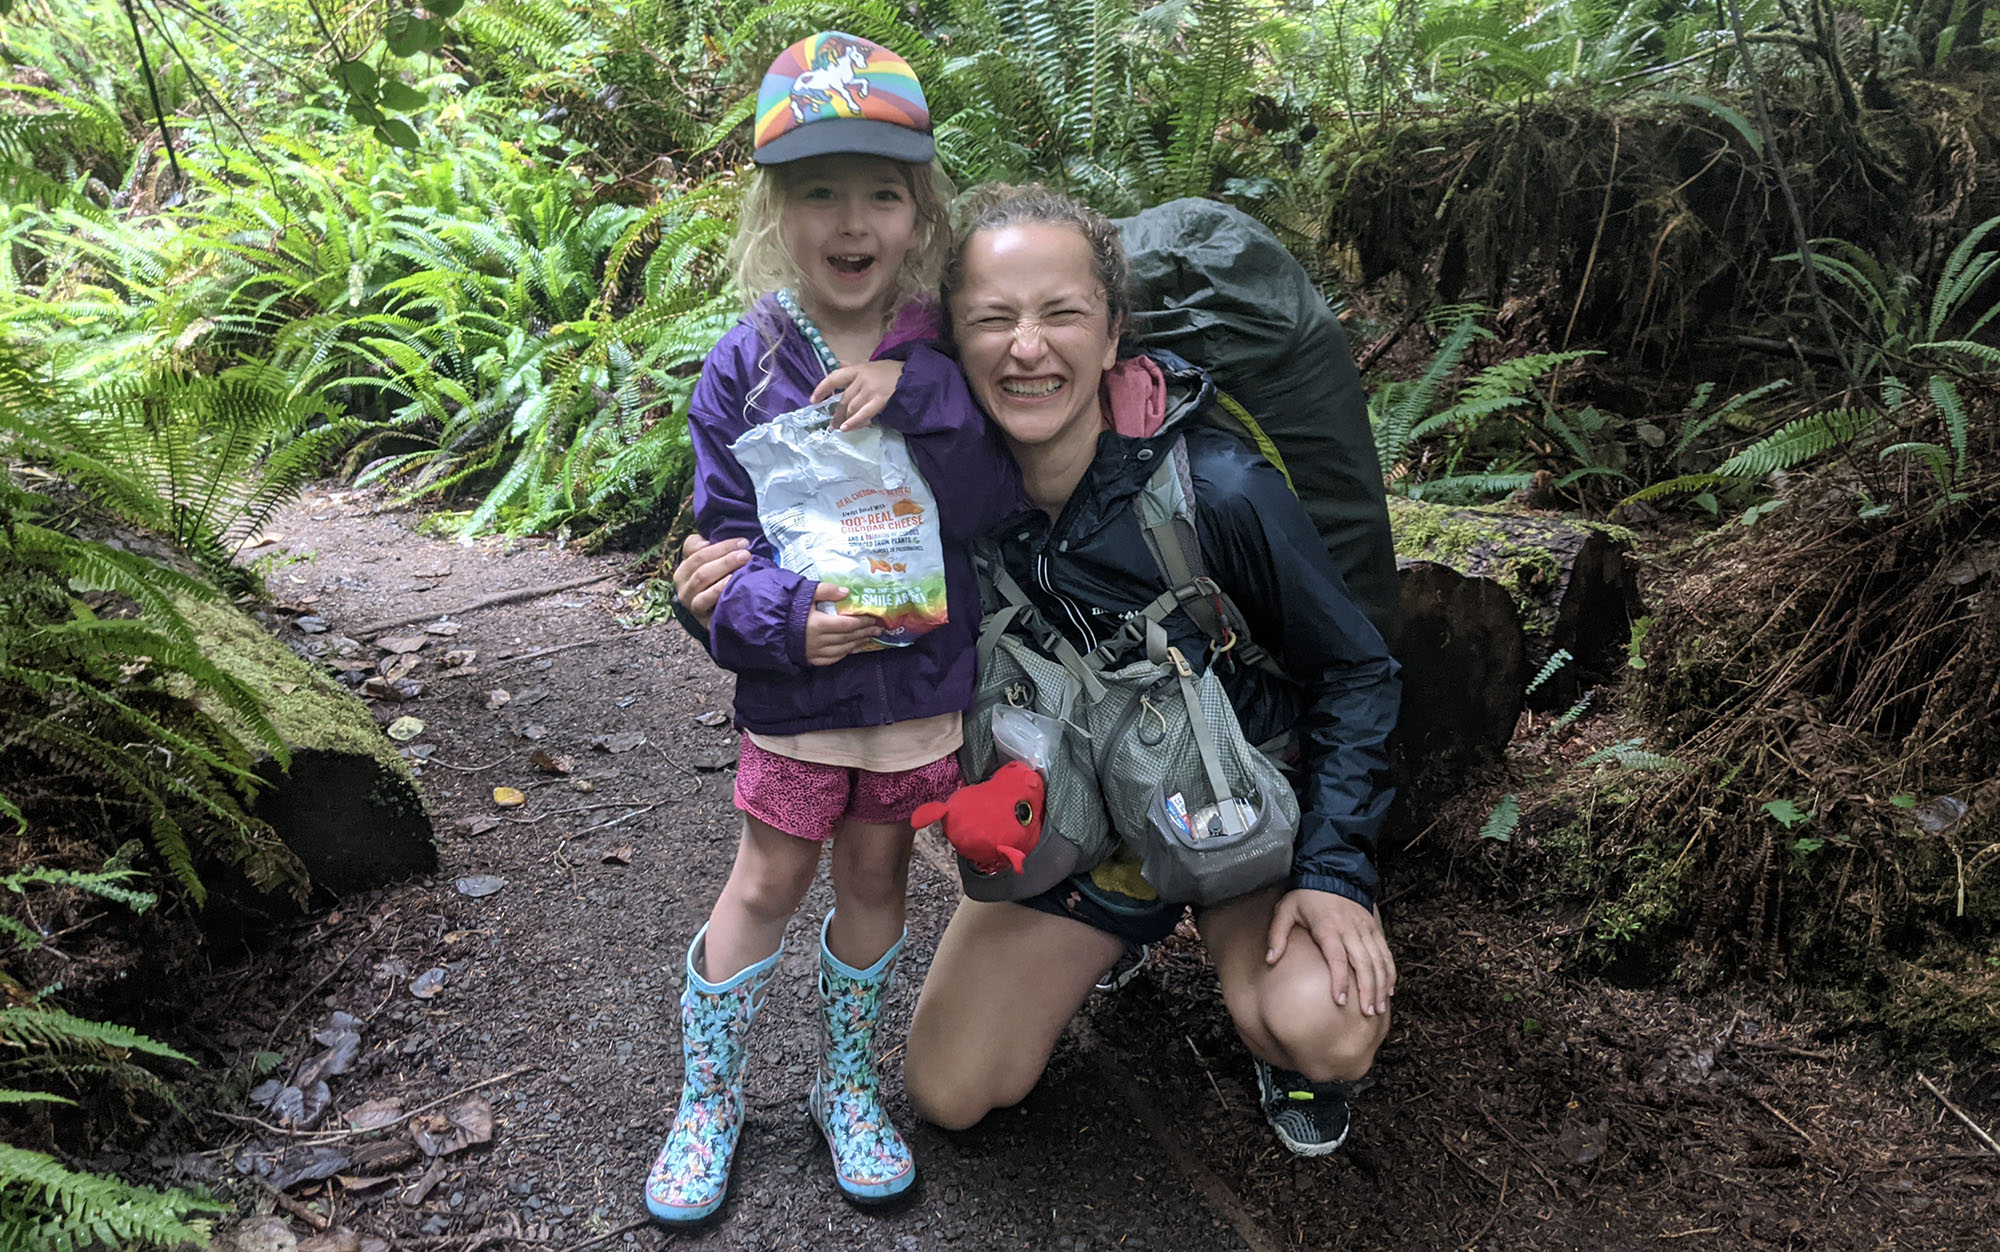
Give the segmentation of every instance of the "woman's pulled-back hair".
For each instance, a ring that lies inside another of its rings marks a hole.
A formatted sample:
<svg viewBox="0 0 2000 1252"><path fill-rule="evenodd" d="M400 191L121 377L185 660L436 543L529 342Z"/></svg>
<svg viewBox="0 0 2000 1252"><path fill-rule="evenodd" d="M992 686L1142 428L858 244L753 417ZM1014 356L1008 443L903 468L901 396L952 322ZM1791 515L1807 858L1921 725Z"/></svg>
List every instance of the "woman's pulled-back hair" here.
<svg viewBox="0 0 2000 1252"><path fill-rule="evenodd" d="M947 305L964 284L963 253L976 234L1020 223L1040 223L1071 227L1080 233L1091 247L1098 283L1104 293L1112 326L1128 331L1131 302L1130 266L1116 225L1107 217L1065 193L1039 183L1017 185L998 183L979 187L967 193L954 208L955 225L943 272L942 295Z"/></svg>
<svg viewBox="0 0 2000 1252"><path fill-rule="evenodd" d="M746 308L783 287L797 289L804 281L781 229L786 193L797 173L795 164L756 166L743 193L729 259L735 283ZM892 307L899 307L911 297L936 291L950 242L949 207L956 190L936 163L917 165L894 161L903 176L915 210L916 234L894 278Z"/></svg>

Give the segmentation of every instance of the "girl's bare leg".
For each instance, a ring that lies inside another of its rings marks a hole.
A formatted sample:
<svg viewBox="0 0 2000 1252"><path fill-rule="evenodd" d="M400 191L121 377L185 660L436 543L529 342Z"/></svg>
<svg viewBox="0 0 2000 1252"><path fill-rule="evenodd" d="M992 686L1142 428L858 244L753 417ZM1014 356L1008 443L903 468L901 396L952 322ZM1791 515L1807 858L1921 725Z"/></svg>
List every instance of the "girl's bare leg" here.
<svg viewBox="0 0 2000 1252"><path fill-rule="evenodd" d="M821 845L785 833L746 815L738 853L729 877L711 913L705 943L702 976L712 982L721 982L778 950L786 926L808 890L817 871Z"/></svg>
<svg viewBox="0 0 2000 1252"><path fill-rule="evenodd" d="M870 967L902 936L906 919L908 875L914 832L908 823L878 824L848 820L839 827L833 839L831 873L835 896L835 911L827 933L827 946L835 957L858 970Z"/></svg>

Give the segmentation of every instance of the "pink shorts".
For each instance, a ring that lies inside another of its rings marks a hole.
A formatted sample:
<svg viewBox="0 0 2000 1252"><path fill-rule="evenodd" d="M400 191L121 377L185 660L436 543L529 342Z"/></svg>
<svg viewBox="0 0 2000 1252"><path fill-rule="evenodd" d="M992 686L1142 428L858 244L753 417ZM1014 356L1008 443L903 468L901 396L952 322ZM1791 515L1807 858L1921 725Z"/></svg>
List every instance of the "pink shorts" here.
<svg viewBox="0 0 2000 1252"><path fill-rule="evenodd" d="M914 769L885 773L797 760L763 750L746 736L741 739L734 793L735 806L746 814L785 833L816 842L828 839L844 819L880 825L907 822L918 806L947 798L963 783L955 753Z"/></svg>

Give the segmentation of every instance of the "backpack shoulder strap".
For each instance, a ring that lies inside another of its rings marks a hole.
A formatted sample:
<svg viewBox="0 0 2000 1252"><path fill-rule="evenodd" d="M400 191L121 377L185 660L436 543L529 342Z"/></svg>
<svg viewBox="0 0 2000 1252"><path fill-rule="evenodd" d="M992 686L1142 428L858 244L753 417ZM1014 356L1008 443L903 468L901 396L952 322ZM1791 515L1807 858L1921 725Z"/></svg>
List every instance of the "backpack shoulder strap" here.
<svg viewBox="0 0 2000 1252"><path fill-rule="evenodd" d="M1195 524L1194 491L1190 460L1184 437L1175 439L1161 465L1155 470L1133 504L1148 548L1169 589L1139 613L1148 653L1159 651L1164 637L1157 624L1176 608L1182 609L1210 641L1215 655L1234 653L1240 660L1280 673L1274 659L1252 641L1240 611L1207 573Z"/></svg>

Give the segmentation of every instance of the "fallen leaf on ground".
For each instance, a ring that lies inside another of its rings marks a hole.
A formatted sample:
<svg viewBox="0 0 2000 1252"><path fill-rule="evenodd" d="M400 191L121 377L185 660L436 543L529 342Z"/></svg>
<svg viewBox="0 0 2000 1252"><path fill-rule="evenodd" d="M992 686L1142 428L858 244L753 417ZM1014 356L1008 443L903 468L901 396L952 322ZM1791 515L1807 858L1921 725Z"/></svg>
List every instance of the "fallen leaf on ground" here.
<svg viewBox="0 0 2000 1252"><path fill-rule="evenodd" d="M711 710L695 715L693 720L704 726L713 727L723 725L728 719L728 714L720 710Z"/></svg>
<svg viewBox="0 0 2000 1252"><path fill-rule="evenodd" d="M410 994L421 999L429 999L435 997L443 988L448 972L442 968L432 968L417 976L410 984ZM461 880L460 887L461 891L465 891L465 880ZM468 895L485 894L466 891Z"/></svg>
<svg viewBox="0 0 2000 1252"><path fill-rule="evenodd" d="M367 1176L354 1176L343 1174L338 1174L333 1177L345 1190L354 1193L363 1193L377 1188L395 1179L389 1175Z"/></svg>
<svg viewBox="0 0 2000 1252"><path fill-rule="evenodd" d="M441 662L446 668L458 668L469 666L477 655L477 649L454 649L445 653Z"/></svg>
<svg viewBox="0 0 2000 1252"><path fill-rule="evenodd" d="M645 743L646 738L643 732L625 731L595 737L589 742L593 748L615 754L629 751Z"/></svg>
<svg viewBox="0 0 2000 1252"><path fill-rule="evenodd" d="M606 864L630 865L635 846L627 844L606 851L602 857L602 862Z"/></svg>
<svg viewBox="0 0 2000 1252"><path fill-rule="evenodd" d="M493 1113L490 1104L484 1098L474 1095L453 1106L442 1115L433 1113L414 1119L410 1126L411 1137L426 1155L436 1156L452 1155L474 1145L491 1141L493 1134Z"/></svg>
<svg viewBox="0 0 2000 1252"><path fill-rule="evenodd" d="M398 718L389 725L386 733L393 739L399 742L407 742L422 734L426 728L426 723L421 719L411 716L404 716Z"/></svg>
<svg viewBox="0 0 2000 1252"><path fill-rule="evenodd" d="M503 877L495 875L473 875L457 879L456 888L460 893L469 897L476 898L492 895L506 886L508 880Z"/></svg>
<svg viewBox="0 0 2000 1252"><path fill-rule="evenodd" d="M402 1117L403 1103L401 1098L391 1097L370 1100L349 1113L346 1120L352 1129L359 1130L373 1129L392 1124Z"/></svg>
<svg viewBox="0 0 2000 1252"><path fill-rule="evenodd" d="M378 646L389 652L400 654L416 652L425 646L427 639L423 634L380 638L376 641Z"/></svg>
<svg viewBox="0 0 2000 1252"><path fill-rule="evenodd" d="M586 794L594 792L595 786L593 781L586 778L573 780L571 787L576 792Z"/></svg>
<svg viewBox="0 0 2000 1252"><path fill-rule="evenodd" d="M233 1161L239 1173L256 1176L278 1190L286 1190L303 1182L328 1178L348 1167L351 1157L330 1147L296 1146L276 1155L265 1155L249 1148L244 1149Z"/></svg>
<svg viewBox="0 0 2000 1252"><path fill-rule="evenodd" d="M413 669L419 660L414 654L384 656L378 663L378 670L383 678L392 684L401 679Z"/></svg>
<svg viewBox="0 0 2000 1252"><path fill-rule="evenodd" d="M504 808L512 808L519 807L525 804L526 798L525 794L517 788L503 786L498 786L493 789L492 796L494 803L498 806Z"/></svg>
<svg viewBox="0 0 2000 1252"><path fill-rule="evenodd" d="M507 704L512 698L509 692L503 689L494 689L487 692L486 708L490 710L496 710Z"/></svg>
<svg viewBox="0 0 2000 1252"><path fill-rule="evenodd" d="M296 1252L297 1238L283 1219L274 1215L247 1220L233 1230L221 1232L215 1245L216 1252Z"/></svg>
<svg viewBox="0 0 2000 1252"><path fill-rule="evenodd" d="M330 626L325 619L315 615L305 615L295 620L294 624L298 630L304 633L312 634L325 633Z"/></svg>
<svg viewBox="0 0 2000 1252"><path fill-rule="evenodd" d="M417 698L423 691L422 684L406 678L388 679L375 675L365 681L362 688L363 694L371 698L384 699L402 702Z"/></svg>
<svg viewBox="0 0 2000 1252"><path fill-rule="evenodd" d="M532 741L539 740L545 736L547 732L546 727L537 723L532 723L520 729L517 733L522 737Z"/></svg>
<svg viewBox="0 0 2000 1252"><path fill-rule="evenodd" d="M456 622L442 620L428 624L424 629L426 634L434 636L445 637L455 636L461 629L461 624Z"/></svg>
<svg viewBox="0 0 2000 1252"><path fill-rule="evenodd" d="M546 749L538 748L531 753L531 763L545 772L562 775L570 773L574 766L573 759L569 755L558 756L552 755Z"/></svg>
<svg viewBox="0 0 2000 1252"><path fill-rule="evenodd" d="M430 1166L418 1180L402 1192L400 1198L405 1205L413 1207L423 1202L441 1179L446 1165L442 1160L433 1160Z"/></svg>
<svg viewBox="0 0 2000 1252"><path fill-rule="evenodd" d="M693 753L690 762L694 768L700 771L714 771L729 768L737 764L740 746L732 742L721 747Z"/></svg>
<svg viewBox="0 0 2000 1252"><path fill-rule="evenodd" d="M463 819L469 835L480 835L496 829L500 823L499 819L488 815L481 815Z"/></svg>
<svg viewBox="0 0 2000 1252"><path fill-rule="evenodd" d="M299 690L300 684L287 682L277 682L273 684L276 689L285 694L292 694Z"/></svg>
<svg viewBox="0 0 2000 1252"><path fill-rule="evenodd" d="M299 1242L296 1252L360 1252L361 1240L356 1233L343 1227L335 1227Z"/></svg>

